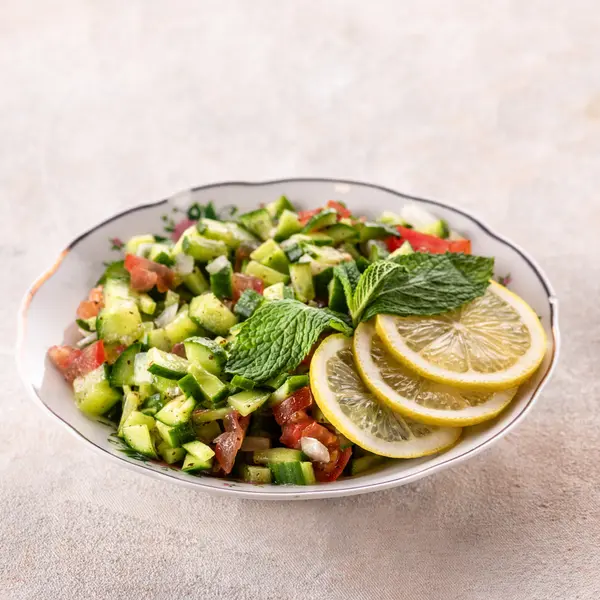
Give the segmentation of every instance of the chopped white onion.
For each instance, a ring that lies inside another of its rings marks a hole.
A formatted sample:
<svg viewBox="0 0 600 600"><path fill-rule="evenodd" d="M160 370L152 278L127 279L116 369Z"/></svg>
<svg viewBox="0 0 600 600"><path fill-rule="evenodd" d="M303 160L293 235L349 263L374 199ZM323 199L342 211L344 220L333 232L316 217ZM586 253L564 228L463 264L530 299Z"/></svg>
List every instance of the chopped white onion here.
<svg viewBox="0 0 600 600"><path fill-rule="evenodd" d="M162 328L166 326L174 320L177 314L178 310L178 304L171 304L170 306L166 307L162 313L155 319L155 324L157 328Z"/></svg>
<svg viewBox="0 0 600 600"><path fill-rule="evenodd" d="M78 331L83 338L84 336L84 338L90 335L91 332L80 327L78 327Z"/></svg>
<svg viewBox="0 0 600 600"><path fill-rule="evenodd" d="M271 441L269 438L260 436L246 436L243 441L240 449L243 451L253 452L254 451L260 451L268 449L271 447Z"/></svg>
<svg viewBox="0 0 600 600"><path fill-rule="evenodd" d="M228 259L225 255L221 255L215 259L210 263L206 267L206 271L210 274L215 274L225 268L230 264Z"/></svg>
<svg viewBox="0 0 600 600"><path fill-rule="evenodd" d="M194 260L192 256L182 253L180 253L175 256L175 264L174 268L175 272L180 275L185 276L191 274L194 270Z"/></svg>
<svg viewBox="0 0 600 600"><path fill-rule="evenodd" d="M177 386L172 386L174 387L170 387L165 390L165 395L172 398L177 396L181 394L181 389Z"/></svg>
<svg viewBox="0 0 600 600"><path fill-rule="evenodd" d="M330 455L327 447L318 440L310 437L301 437L301 449L312 461L321 462L329 462L330 458Z"/></svg>
<svg viewBox="0 0 600 600"><path fill-rule="evenodd" d="M92 333L88 335L82 339L78 342L77 341L77 346L78 348L82 348L98 340L98 336L97 332L92 332Z"/></svg>
<svg viewBox="0 0 600 600"><path fill-rule="evenodd" d="M137 256L146 257L151 249L153 245L152 243L142 243L137 247L136 254Z"/></svg>

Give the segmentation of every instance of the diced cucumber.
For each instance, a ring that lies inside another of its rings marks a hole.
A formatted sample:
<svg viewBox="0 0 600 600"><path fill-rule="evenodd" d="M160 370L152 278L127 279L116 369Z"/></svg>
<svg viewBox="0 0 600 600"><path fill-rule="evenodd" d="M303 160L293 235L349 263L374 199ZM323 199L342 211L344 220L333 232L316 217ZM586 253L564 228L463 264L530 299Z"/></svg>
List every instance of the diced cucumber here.
<svg viewBox="0 0 600 600"><path fill-rule="evenodd" d="M195 228L188 234L184 232L183 237L182 248L183 252L191 256L197 261L206 263L221 255L227 255L228 251L227 245L222 241L210 239L199 234Z"/></svg>
<svg viewBox="0 0 600 600"><path fill-rule="evenodd" d="M287 274L289 270L289 262L285 253L277 243L272 239L268 239L249 255L251 259L282 273Z"/></svg>
<svg viewBox="0 0 600 600"><path fill-rule="evenodd" d="M333 246L334 242L333 238L329 236L325 233L318 231L314 232L308 233L309 242L316 246Z"/></svg>
<svg viewBox="0 0 600 600"><path fill-rule="evenodd" d="M395 227L383 223L371 222L365 222L360 225L360 241L364 242L371 239L379 239L392 236L397 237L401 236Z"/></svg>
<svg viewBox="0 0 600 600"><path fill-rule="evenodd" d="M196 440L183 444L182 446L186 451L201 462L205 462L211 460L215 456L215 452L207 445L200 441Z"/></svg>
<svg viewBox="0 0 600 600"><path fill-rule="evenodd" d="M97 318L97 327L98 337L108 343L117 343L130 344L143 334L141 314L134 300L126 299L121 299L118 301L113 300L110 305L106 305L100 312Z"/></svg>
<svg viewBox="0 0 600 600"><path fill-rule="evenodd" d="M123 428L123 436L127 444L134 450L143 455L153 458L157 458L156 449L155 451L153 439L148 426L144 424L139 424Z"/></svg>
<svg viewBox="0 0 600 600"><path fill-rule="evenodd" d="M156 303L154 299L146 293L140 293L138 296L138 305L140 310L145 314L149 315L153 315L156 310Z"/></svg>
<svg viewBox="0 0 600 600"><path fill-rule="evenodd" d="M366 254L371 262L375 262L379 260L383 260L387 258L390 254L384 241L372 239L367 241L365 245Z"/></svg>
<svg viewBox="0 0 600 600"><path fill-rule="evenodd" d="M248 230L256 235L264 241L269 239L273 223L271 217L266 209L263 208L243 214L239 218L240 223Z"/></svg>
<svg viewBox="0 0 600 600"><path fill-rule="evenodd" d="M365 472L382 465L386 463L387 461L386 457L379 456L375 455L368 455L358 458L352 459L350 467L351 475L357 475Z"/></svg>
<svg viewBox="0 0 600 600"><path fill-rule="evenodd" d="M173 464L184 460L186 453L184 449L180 447L175 448L169 447L167 443L163 442L157 446L158 453L167 464Z"/></svg>
<svg viewBox="0 0 600 600"><path fill-rule="evenodd" d="M122 430L126 429L128 427L136 425L147 425L150 431L154 430L155 425L155 421L153 417L136 410L133 410L127 417L123 423Z"/></svg>
<svg viewBox="0 0 600 600"><path fill-rule="evenodd" d="M245 289L236 303L233 312L242 320L248 319L263 302L265 299L263 295L252 289Z"/></svg>
<svg viewBox="0 0 600 600"><path fill-rule="evenodd" d="M172 343L169 337L166 332L164 328L158 328L160 329L155 329L148 332L147 333L145 340L147 344L150 348L154 347L164 351L170 350Z"/></svg>
<svg viewBox="0 0 600 600"><path fill-rule="evenodd" d="M263 292L263 298L267 300L271 300L294 299L294 293L293 289L287 286L282 282L267 286Z"/></svg>
<svg viewBox="0 0 600 600"><path fill-rule="evenodd" d="M280 462L300 462L306 458L302 451L286 448L273 448L265 450L253 452L253 462L256 464L266 464Z"/></svg>
<svg viewBox="0 0 600 600"><path fill-rule="evenodd" d="M197 324L216 335L227 335L229 331L238 321L237 317L212 293L206 293L193 299L190 305L190 316Z"/></svg>
<svg viewBox="0 0 600 600"><path fill-rule="evenodd" d="M273 390L277 389L284 384L288 377L287 373L283 373L265 382L265 386Z"/></svg>
<svg viewBox="0 0 600 600"><path fill-rule="evenodd" d="M162 397L158 392L147 397L143 402L140 409L143 413L148 415L153 416L164 406L165 402ZM125 407L124 410L125 413Z"/></svg>
<svg viewBox="0 0 600 600"><path fill-rule="evenodd" d="M184 378L180 380L179 385L186 395L192 395L199 400L205 399L212 406L217 405L226 398L229 392L229 388L227 384L223 383L217 376L209 372L197 365L190 365L189 372Z"/></svg>
<svg viewBox="0 0 600 600"><path fill-rule="evenodd" d="M110 384L114 387L121 387L125 385L130 386L135 385L134 371L135 357L141 350L141 344L134 344L124 350L115 362L112 367L110 375Z"/></svg>
<svg viewBox="0 0 600 600"><path fill-rule="evenodd" d="M285 382L272 394L269 403L271 407L281 402L303 387L309 385L309 375L294 375L287 378Z"/></svg>
<svg viewBox="0 0 600 600"><path fill-rule="evenodd" d="M316 483L312 463L308 462L275 462L268 465L275 483L279 485L312 485Z"/></svg>
<svg viewBox="0 0 600 600"><path fill-rule="evenodd" d="M326 299L328 296L328 286L333 277L334 270L334 266L329 266L313 277L313 281L315 290L316 297Z"/></svg>
<svg viewBox="0 0 600 600"><path fill-rule="evenodd" d="M266 287L281 282L285 284L289 283L289 276L262 264L256 261L252 260L247 265L244 272L249 275L260 278L264 283Z"/></svg>
<svg viewBox="0 0 600 600"><path fill-rule="evenodd" d="M178 305L180 300L180 298L179 294L171 290L168 290L165 295L164 304L165 308L170 306L173 305Z"/></svg>
<svg viewBox="0 0 600 600"><path fill-rule="evenodd" d="M235 375L232 379L230 383L232 388L237 388L243 390L253 390L256 385L254 381L243 376L239 375Z"/></svg>
<svg viewBox="0 0 600 600"><path fill-rule="evenodd" d="M323 210L311 217L304 227L302 231L306 233L320 230L335 224L338 217L337 212L333 209L328 208Z"/></svg>
<svg viewBox="0 0 600 600"><path fill-rule="evenodd" d="M236 410L243 416L246 416L258 409L269 399L271 393L262 389L258 389L254 390L246 390L228 397L228 404Z"/></svg>
<svg viewBox="0 0 600 600"><path fill-rule="evenodd" d="M412 246L408 241L404 241L402 245L391 253L387 258L392 259L398 256L406 255L414 253Z"/></svg>
<svg viewBox="0 0 600 600"><path fill-rule="evenodd" d="M243 465L241 472L242 480L249 483L268 484L272 482L271 470L267 467L263 467L251 465Z"/></svg>
<svg viewBox="0 0 600 600"><path fill-rule="evenodd" d="M233 410L230 406L226 406L221 408L209 409L195 410L193 414L193 421L195 424L204 423L208 422L222 419Z"/></svg>
<svg viewBox="0 0 600 600"><path fill-rule="evenodd" d="M206 279L198 267L195 267L193 272L191 274L187 275L182 278L184 285L195 295L199 295L209 290L210 286Z"/></svg>
<svg viewBox="0 0 600 600"><path fill-rule="evenodd" d="M288 200L286 196L281 196L279 199L268 204L267 204L266 208L271 218L276 219L280 217L284 211L295 211L294 207L290 201Z"/></svg>
<svg viewBox="0 0 600 600"><path fill-rule="evenodd" d="M181 342L192 336L196 336L203 333L198 324L191 319L189 315L189 306L184 305L179 311L175 319L164 327L164 332L172 344Z"/></svg>
<svg viewBox="0 0 600 600"><path fill-rule="evenodd" d="M83 376L77 377L73 382L75 402L78 408L83 412L90 415L99 416L105 413L113 407L121 398L121 393L111 387L108 378L108 368L106 364L99 365L99 367Z"/></svg>
<svg viewBox="0 0 600 600"><path fill-rule="evenodd" d="M376 220L387 225L396 226L400 225L402 226L407 225L403 218L399 215L395 213L388 211L384 211L381 216Z"/></svg>
<svg viewBox="0 0 600 600"><path fill-rule="evenodd" d="M289 243L282 244L282 248L284 251L289 261L293 263L298 261L304 253L304 249L302 243L298 241L292 241L290 238Z"/></svg>
<svg viewBox="0 0 600 600"><path fill-rule="evenodd" d="M303 229L299 219L298 214L289 210L284 210L279 218L279 221L274 234L274 239L278 242L287 239L293 235L300 232Z"/></svg>
<svg viewBox="0 0 600 600"><path fill-rule="evenodd" d="M171 379L169 379L155 375L152 375L152 384L154 388L164 396L166 396L165 402L172 398L181 394L181 391L178 385L178 382Z"/></svg>
<svg viewBox="0 0 600 600"><path fill-rule="evenodd" d="M447 222L441 219L437 219L433 214L415 203L406 204L402 209L401 215L405 222L413 227L417 231L443 238L448 238L450 231Z"/></svg>
<svg viewBox="0 0 600 600"><path fill-rule="evenodd" d="M146 384L152 384L152 374L148 371L149 361L148 353L137 353L134 359L134 385L139 386Z"/></svg>
<svg viewBox="0 0 600 600"><path fill-rule="evenodd" d="M88 319L76 319L76 323L78 327L84 331L88 332L92 332L96 331L96 325L97 317L92 317Z"/></svg>
<svg viewBox="0 0 600 600"><path fill-rule="evenodd" d="M120 437L122 434L122 430L127 420L132 413L138 409L142 401L138 392L128 391L125 395L124 399L122 412L120 421L118 425L117 432Z"/></svg>
<svg viewBox="0 0 600 600"><path fill-rule="evenodd" d="M119 303L125 300L132 300L134 299L129 286L129 280L121 278L108 278L103 285L103 298L105 307L109 307Z"/></svg>
<svg viewBox="0 0 600 600"><path fill-rule="evenodd" d="M129 239L125 245L124 250L126 254L136 254L140 246L144 244L154 244L156 240L154 236L149 234L134 236Z"/></svg>
<svg viewBox="0 0 600 600"><path fill-rule="evenodd" d="M207 265L206 269L210 277L210 284L211 290L216 297L220 299L231 299L233 296L233 268L226 256L220 256Z"/></svg>
<svg viewBox="0 0 600 600"><path fill-rule="evenodd" d="M173 380L179 380L186 374L190 363L185 359L174 354L162 351L157 348L151 348L148 352L148 371L154 375Z"/></svg>
<svg viewBox="0 0 600 600"><path fill-rule="evenodd" d="M196 403L193 397L187 398L183 395L168 402L155 416L156 420L168 425L173 426L180 425L189 421Z"/></svg>
<svg viewBox="0 0 600 600"><path fill-rule="evenodd" d="M313 282L312 272L310 264L302 263L299 263L290 265L290 273L291 283L297 299L302 302L306 303L315 298L315 290Z"/></svg>
<svg viewBox="0 0 600 600"><path fill-rule="evenodd" d="M181 446L186 443L194 440L196 435L194 430L190 423L188 422L175 426L169 426L157 420L155 423L157 432L162 439L169 447L174 448Z"/></svg>
<svg viewBox="0 0 600 600"><path fill-rule="evenodd" d="M243 244L253 248L259 245L259 239L254 235L238 224L234 222L227 222L226 224L232 233L234 240L234 244L231 248L237 248Z"/></svg>
<svg viewBox="0 0 600 600"><path fill-rule="evenodd" d="M155 243L157 244L152 244L147 255L148 259L149 259L160 264L163 264L170 267L173 266L174 262L173 258L171 256L171 248L169 245L161 243Z"/></svg>
<svg viewBox="0 0 600 600"><path fill-rule="evenodd" d="M198 439L203 442L207 444L212 443L215 438L219 436L222 432L218 422L216 420L198 425L195 429L195 434Z"/></svg>
<svg viewBox="0 0 600 600"><path fill-rule="evenodd" d="M349 242L351 243L358 242L360 235L358 229L350 225L342 223L336 223L326 229L324 233L333 239L335 245L345 242Z"/></svg>
<svg viewBox="0 0 600 600"><path fill-rule="evenodd" d="M209 218L202 218L197 224L197 228L198 232L207 238L224 242L227 246L231 248L235 247L236 239L232 230L227 223Z"/></svg>
<svg viewBox="0 0 600 600"><path fill-rule="evenodd" d="M185 457L184 462L182 467L182 471L187 472L192 472L208 470L212 468L213 459L206 461L201 461L192 455L188 453Z"/></svg>
<svg viewBox="0 0 600 600"><path fill-rule="evenodd" d="M187 339L184 343L187 358L190 364L197 365L203 368L207 371L215 375L220 375L227 360L227 354L223 347L215 341L202 337L193 337Z"/></svg>

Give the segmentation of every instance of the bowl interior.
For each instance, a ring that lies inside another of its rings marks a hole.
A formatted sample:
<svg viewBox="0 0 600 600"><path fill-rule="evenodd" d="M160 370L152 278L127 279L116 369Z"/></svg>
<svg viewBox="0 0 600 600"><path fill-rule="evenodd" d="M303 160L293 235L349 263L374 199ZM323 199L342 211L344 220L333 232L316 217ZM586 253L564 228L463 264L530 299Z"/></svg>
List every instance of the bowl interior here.
<svg viewBox="0 0 600 600"><path fill-rule="evenodd" d="M406 483L473 455L499 438L520 419L531 406L549 375L556 360L558 341L556 301L549 284L540 269L528 255L465 212L436 202L408 197L386 189L361 183L329 180L283 180L259 184L231 183L201 187L172 197L159 203L141 206L112 217L76 239L49 270L32 286L23 303L20 319L18 360L21 376L36 400L79 436L105 455L114 457L127 465L209 491L258 498L287 499L349 495ZM522 386L510 406L494 420L465 430L460 442L452 449L442 454L415 460L397 461L375 472L323 485L302 487L259 486L190 475L163 465L132 459L106 423L89 419L79 412L72 399L72 391L56 370L49 365L46 353L50 345L73 342L78 338L73 316L78 305L102 273L104 261L119 260L119 253L111 249L110 238L125 239L135 234L149 232L164 234L164 223L183 218L188 207L195 202L202 204L212 201L218 208L234 204L244 211L273 200L283 193L299 208L315 208L330 199L343 200L355 212L375 218L382 210L398 210L405 202L414 201L448 221L453 228L472 240L474 253L496 257L496 276L511 275L511 289L528 301L540 317L549 339L548 352L541 367L532 379Z"/></svg>

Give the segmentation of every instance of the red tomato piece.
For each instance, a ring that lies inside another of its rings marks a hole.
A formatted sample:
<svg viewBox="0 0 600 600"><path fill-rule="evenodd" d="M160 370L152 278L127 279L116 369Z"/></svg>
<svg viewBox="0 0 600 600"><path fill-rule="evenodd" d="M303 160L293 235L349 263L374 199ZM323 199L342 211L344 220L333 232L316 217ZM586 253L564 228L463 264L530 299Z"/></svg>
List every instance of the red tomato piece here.
<svg viewBox="0 0 600 600"><path fill-rule="evenodd" d="M79 319L88 319L97 316L100 311L103 307L103 287L101 284L100 286L93 288L90 292L87 300L85 300L80 303L76 314Z"/></svg>
<svg viewBox="0 0 600 600"><path fill-rule="evenodd" d="M273 407L273 413L276 420L279 425L283 425L288 422L302 420L299 418L294 418L295 414L311 406L313 401L311 392L309 387L305 386L296 391L296 392Z"/></svg>
<svg viewBox="0 0 600 600"><path fill-rule="evenodd" d="M300 442L304 430L314 422L314 421L306 415L306 420L300 420L299 422L289 423L282 426L282 434L279 441L286 446L295 449L300 449Z"/></svg>
<svg viewBox="0 0 600 600"><path fill-rule="evenodd" d="M241 417L237 411L233 411L224 417L224 426L226 431L220 435L214 440L215 446L215 455L220 466L225 474L229 474L233 468L236 456L242 444L246 430L250 421L250 417Z"/></svg>
<svg viewBox="0 0 600 600"><path fill-rule="evenodd" d="M391 252L398 248L407 240L416 252L425 252L435 254L442 254L448 252L471 254L471 244L470 240L446 240L430 235L418 232L412 229L401 226L396 227L401 235L401 238L388 238L386 241L388 248Z"/></svg>
<svg viewBox="0 0 600 600"><path fill-rule="evenodd" d="M249 260L250 255L253 251L253 248L245 244L242 244L237 248L235 252L234 269L235 272L241 272L242 268L245 261Z"/></svg>
<svg viewBox="0 0 600 600"><path fill-rule="evenodd" d="M83 350L67 346L54 346L49 349L48 353L51 360L63 375L68 382L72 383L75 378L84 375L100 366L106 359L103 341L101 340L90 345Z"/></svg>
<svg viewBox="0 0 600 600"><path fill-rule="evenodd" d="M351 218L352 214L343 204L337 201L331 200L327 202L327 207L335 210L338 214L338 218Z"/></svg>
<svg viewBox="0 0 600 600"><path fill-rule="evenodd" d="M315 478L320 482L329 482L334 481L341 475L347 464L351 456L352 452L352 448L345 448L347 449L330 451L331 460L327 463L313 463Z"/></svg>
<svg viewBox="0 0 600 600"><path fill-rule="evenodd" d="M302 434L302 437L310 437L316 439L329 448L334 448L339 445L339 442L337 436L326 428L315 421L305 428Z"/></svg>
<svg viewBox="0 0 600 600"><path fill-rule="evenodd" d="M298 216L299 220L302 225L306 225L311 218L323 210L320 208L316 208L318 209L304 211L300 211L298 212Z"/></svg>
<svg viewBox="0 0 600 600"><path fill-rule="evenodd" d="M196 221L186 218L175 225L175 227L171 235L171 239L175 242L177 242L185 230L187 229L196 223Z"/></svg>
<svg viewBox="0 0 600 600"><path fill-rule="evenodd" d="M233 301L237 302L242 294L247 289L251 289L261 294L264 292L264 284L262 280L256 277L239 273L233 273Z"/></svg>
<svg viewBox="0 0 600 600"><path fill-rule="evenodd" d="M164 265L155 262L148 259L130 254L127 254L125 260L125 267L131 276L131 285L134 290L139 291L149 291L156 285L159 292L165 292L174 285L174 272Z"/></svg>

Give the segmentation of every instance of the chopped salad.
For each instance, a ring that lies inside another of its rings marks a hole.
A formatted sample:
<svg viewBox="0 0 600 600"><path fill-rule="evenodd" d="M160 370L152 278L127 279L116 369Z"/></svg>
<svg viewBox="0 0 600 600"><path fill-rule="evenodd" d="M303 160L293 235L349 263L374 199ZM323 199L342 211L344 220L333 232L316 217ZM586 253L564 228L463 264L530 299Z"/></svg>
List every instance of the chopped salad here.
<svg viewBox="0 0 600 600"><path fill-rule="evenodd" d="M333 335L348 340L366 323L374 323L378 315L396 315L399 320L446 313L486 295L494 260L471 255L471 242L450 230L448 224L411 203L398 214L386 212L373 221L354 213L339 200L311 210L299 210L284 196L244 214L218 215L214 207L194 205L182 221L173 225L170 239L144 232L122 243L122 259L109 264L88 297L80 303L75 317L82 339L74 346L54 346L48 350L50 359L73 388L75 403L89 416L103 416L114 423L118 436L138 455L196 475L231 478L259 484L314 484L363 473L402 453L373 449L344 421L353 405L343 405L353 392L341 396L341 416L331 408L311 361L316 349ZM358 375L356 384L375 409L372 413L365 409L351 424L369 429L369 419L389 418L387 405L371 394ZM450 428L420 425L393 409L391 419L415 438ZM427 282L427 293L414 292L416 280ZM336 373L326 368L323 376L334 382Z"/></svg>

